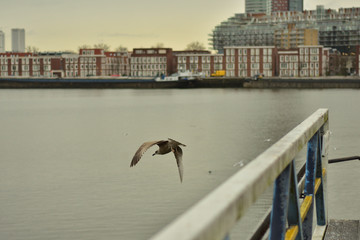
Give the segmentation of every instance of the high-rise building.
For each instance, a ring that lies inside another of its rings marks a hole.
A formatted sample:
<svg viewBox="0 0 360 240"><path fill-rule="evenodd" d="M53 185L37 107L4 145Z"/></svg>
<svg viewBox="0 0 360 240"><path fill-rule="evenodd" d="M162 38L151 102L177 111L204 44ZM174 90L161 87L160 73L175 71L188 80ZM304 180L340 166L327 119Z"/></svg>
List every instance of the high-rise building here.
<svg viewBox="0 0 360 240"><path fill-rule="evenodd" d="M270 0L268 4L269 4L270 12L268 10L268 14L272 13L273 12L293 11L303 12L303 0Z"/></svg>
<svg viewBox="0 0 360 240"><path fill-rule="evenodd" d="M5 51L5 36L4 32L0 30L0 53L4 53Z"/></svg>
<svg viewBox="0 0 360 240"><path fill-rule="evenodd" d="M248 13L267 13L268 9L268 2L271 0L245 0L245 12Z"/></svg>
<svg viewBox="0 0 360 240"><path fill-rule="evenodd" d="M236 14L232 17L216 26L211 34L210 43L214 49L221 53L226 46L264 46L275 45L276 32L287 29L288 24L293 24L296 31L292 34L309 34L309 39L316 40L318 34L319 44L328 47L335 48L339 51L345 53L354 53L356 45L360 45L360 8L341 8L337 10L333 9L325 9L324 6L317 6L316 10L307 10L302 12L296 11L278 12L274 12L269 15L249 14ZM305 31L301 29L316 29L319 31ZM290 36L295 42L297 39ZM287 38L283 38L285 41Z"/></svg>
<svg viewBox="0 0 360 240"><path fill-rule="evenodd" d="M292 11L303 11L303 0L245 0L245 12L248 13L265 13L269 15L273 12Z"/></svg>
<svg viewBox="0 0 360 240"><path fill-rule="evenodd" d="M25 52L25 29L12 29L12 51L15 52Z"/></svg>
<svg viewBox="0 0 360 240"><path fill-rule="evenodd" d="M287 10L292 11L298 11L302 12L303 10L303 0L289 0L289 9Z"/></svg>

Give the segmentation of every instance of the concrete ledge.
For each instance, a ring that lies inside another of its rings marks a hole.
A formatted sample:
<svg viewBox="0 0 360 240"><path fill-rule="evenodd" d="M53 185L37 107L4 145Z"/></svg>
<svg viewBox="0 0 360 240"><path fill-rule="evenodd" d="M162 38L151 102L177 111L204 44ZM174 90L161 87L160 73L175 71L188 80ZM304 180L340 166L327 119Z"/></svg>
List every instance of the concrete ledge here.
<svg viewBox="0 0 360 240"><path fill-rule="evenodd" d="M358 220L330 220L327 229L324 240L360 240L360 221Z"/></svg>

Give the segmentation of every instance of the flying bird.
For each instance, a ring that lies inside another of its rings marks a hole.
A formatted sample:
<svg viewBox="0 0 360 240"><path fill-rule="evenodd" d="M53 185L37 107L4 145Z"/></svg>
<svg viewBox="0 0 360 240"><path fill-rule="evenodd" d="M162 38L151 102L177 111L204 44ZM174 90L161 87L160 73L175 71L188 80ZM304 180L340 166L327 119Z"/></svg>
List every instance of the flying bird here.
<svg viewBox="0 0 360 240"><path fill-rule="evenodd" d="M151 141L143 143L136 152L131 162L130 167L132 167L136 165L140 160L140 159L147 150L151 147L158 144L159 148L152 156L157 155L157 154L162 155L172 152L174 153L178 168L180 177L180 179L181 183L183 179L183 170L182 157L183 153L181 148L179 147L181 146L185 146L183 147L187 146L183 144L172 139L168 138L168 140Z"/></svg>

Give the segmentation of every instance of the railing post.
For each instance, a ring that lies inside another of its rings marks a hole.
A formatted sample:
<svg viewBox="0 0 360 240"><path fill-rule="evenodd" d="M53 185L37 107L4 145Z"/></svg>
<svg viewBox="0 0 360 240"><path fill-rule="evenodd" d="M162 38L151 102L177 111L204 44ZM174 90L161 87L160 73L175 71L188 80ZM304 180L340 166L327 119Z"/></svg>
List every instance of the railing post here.
<svg viewBox="0 0 360 240"><path fill-rule="evenodd" d="M322 148L323 138L322 134L319 134L318 139L318 149L317 153L316 170L316 175L315 177L321 180L320 185L316 193L315 194L316 208L317 220L317 224L322 226L327 224L326 223L325 207L324 192L323 174L322 161Z"/></svg>
<svg viewBox="0 0 360 240"><path fill-rule="evenodd" d="M308 143L307 153L306 170L305 181L304 194L305 196L304 201L310 198L306 198L307 196L311 196L309 209L303 222L303 233L304 239L311 239L312 237L313 212L314 194L315 185L316 169L316 160L318 156L319 135L317 131Z"/></svg>
<svg viewBox="0 0 360 240"><path fill-rule="evenodd" d="M285 239L286 229L286 225L293 226L297 226L298 230L296 239L301 240L303 239L302 234L302 227L300 214L299 195L297 185L297 177L295 169L294 159L284 170L275 181L273 201L273 208L271 214L271 218L269 239L272 240Z"/></svg>
<svg viewBox="0 0 360 240"><path fill-rule="evenodd" d="M299 195L298 188L297 175L295 167L295 161L293 160L291 164L292 166L290 180L291 178L290 191L289 205L288 216L288 225L291 226L297 226L298 228L298 233L296 239L297 240L303 240L302 220L301 219L300 210Z"/></svg>
<svg viewBox="0 0 360 240"><path fill-rule="evenodd" d="M285 238L286 223L287 217L289 197L290 173L291 168L290 163L276 179L274 188L273 203L271 215L270 226L270 231L269 240L281 240Z"/></svg>

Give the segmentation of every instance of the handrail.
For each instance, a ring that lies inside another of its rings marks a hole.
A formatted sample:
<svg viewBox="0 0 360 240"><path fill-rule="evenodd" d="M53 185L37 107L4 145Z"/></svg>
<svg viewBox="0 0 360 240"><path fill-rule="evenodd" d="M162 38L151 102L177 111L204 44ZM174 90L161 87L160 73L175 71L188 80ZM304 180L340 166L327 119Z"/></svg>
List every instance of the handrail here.
<svg viewBox="0 0 360 240"><path fill-rule="evenodd" d="M200 239L224 239L235 224L244 214L246 211L257 199L278 177L283 171L293 164L293 160L298 153L320 129L327 129L328 119L328 109L319 109L304 121L264 152L231 177L212 192L200 201L154 236L150 239L156 240L181 239L181 240Z"/></svg>

